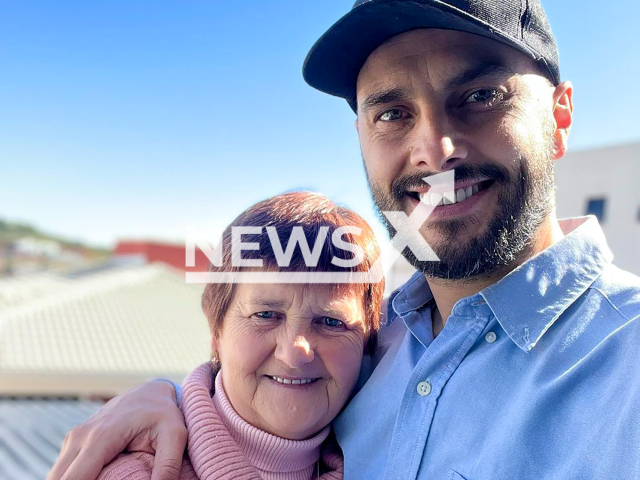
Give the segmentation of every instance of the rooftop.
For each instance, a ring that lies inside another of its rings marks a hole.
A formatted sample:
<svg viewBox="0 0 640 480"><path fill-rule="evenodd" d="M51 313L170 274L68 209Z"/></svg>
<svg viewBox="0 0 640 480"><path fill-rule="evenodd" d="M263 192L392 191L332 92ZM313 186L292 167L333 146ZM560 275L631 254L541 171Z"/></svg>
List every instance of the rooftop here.
<svg viewBox="0 0 640 480"><path fill-rule="evenodd" d="M0 395L111 397L150 378L162 377L181 382L184 376L198 365L208 360L210 351L208 324L200 308L201 285L186 284L183 272L161 264L130 267L116 267L75 277L57 277L53 275L39 275L33 278L1 280L0 286Z"/></svg>
<svg viewBox="0 0 640 480"><path fill-rule="evenodd" d="M0 399L0 480L43 480L54 462L67 432L74 426L84 421L99 409L101 403L97 402L51 399L47 400L27 399Z"/></svg>

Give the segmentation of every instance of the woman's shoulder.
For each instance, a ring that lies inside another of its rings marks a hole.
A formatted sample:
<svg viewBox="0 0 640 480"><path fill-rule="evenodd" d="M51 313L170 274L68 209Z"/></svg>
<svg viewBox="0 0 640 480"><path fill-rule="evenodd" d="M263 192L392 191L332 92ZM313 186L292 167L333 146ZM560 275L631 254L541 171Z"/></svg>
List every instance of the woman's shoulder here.
<svg viewBox="0 0 640 480"><path fill-rule="evenodd" d="M103 468L97 480L150 480L154 462L154 455L148 453L138 452L119 454L112 462L111 462ZM182 464L179 476L179 480L197 480L197 477L189 460L185 457Z"/></svg>

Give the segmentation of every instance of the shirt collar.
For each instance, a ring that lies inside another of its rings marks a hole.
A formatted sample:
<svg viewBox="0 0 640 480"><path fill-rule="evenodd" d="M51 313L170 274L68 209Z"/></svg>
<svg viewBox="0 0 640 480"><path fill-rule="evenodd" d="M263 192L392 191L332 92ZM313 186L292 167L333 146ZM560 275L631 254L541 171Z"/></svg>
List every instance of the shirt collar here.
<svg viewBox="0 0 640 480"><path fill-rule="evenodd" d="M396 314L402 317L408 312L417 310L423 307L433 299L433 296L423 273L418 271L413 274L411 278L397 290L391 294L390 299L392 307Z"/></svg>
<svg viewBox="0 0 640 480"><path fill-rule="evenodd" d="M502 327L516 345L525 352L530 351L559 317L596 279L613 259L613 255L607 245L606 240L596 218L591 216L560 220L559 224L565 235L561 240L518 267L496 283L482 290L479 294L487 304ZM404 285L390 296L390 304L398 316L403 317L409 312L417 310L428 304L434 298L422 272L416 272ZM454 307L455 312L479 295L459 300Z"/></svg>
<svg viewBox="0 0 640 480"><path fill-rule="evenodd" d="M481 291L480 295L484 298L501 326L517 346L524 351L530 351L559 317L600 275L613 258L603 233L595 217L589 216L558 221L565 236L560 240L511 272L499 281Z"/></svg>

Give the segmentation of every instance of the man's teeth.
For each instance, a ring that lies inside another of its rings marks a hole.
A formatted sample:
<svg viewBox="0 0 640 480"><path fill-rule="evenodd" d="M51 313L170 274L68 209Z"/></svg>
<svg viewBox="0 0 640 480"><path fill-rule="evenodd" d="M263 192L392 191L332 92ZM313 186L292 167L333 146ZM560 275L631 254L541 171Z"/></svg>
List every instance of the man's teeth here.
<svg viewBox="0 0 640 480"><path fill-rule="evenodd" d="M272 379L279 383L285 384L298 385L311 383L315 381L317 379L285 379L280 377L274 376L270 376Z"/></svg>
<svg viewBox="0 0 640 480"><path fill-rule="evenodd" d="M479 184L475 184L475 185L457 189L453 192L447 192L443 194L432 192L419 193L419 197L421 201L429 205L437 206L444 205L449 205L461 202L474 195L479 191Z"/></svg>

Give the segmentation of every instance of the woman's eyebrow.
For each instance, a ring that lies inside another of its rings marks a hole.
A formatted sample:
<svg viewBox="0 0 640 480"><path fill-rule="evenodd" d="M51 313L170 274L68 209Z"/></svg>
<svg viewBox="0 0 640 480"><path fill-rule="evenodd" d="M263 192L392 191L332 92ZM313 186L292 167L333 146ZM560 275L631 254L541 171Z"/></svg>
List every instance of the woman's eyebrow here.
<svg viewBox="0 0 640 480"><path fill-rule="evenodd" d="M280 309L285 307L285 303L280 300L267 299L256 297L251 297L242 303L249 305L264 307L276 309Z"/></svg>
<svg viewBox="0 0 640 480"><path fill-rule="evenodd" d="M344 314L344 311L339 309L328 307L323 307L319 309L320 313L330 316L340 316Z"/></svg>

